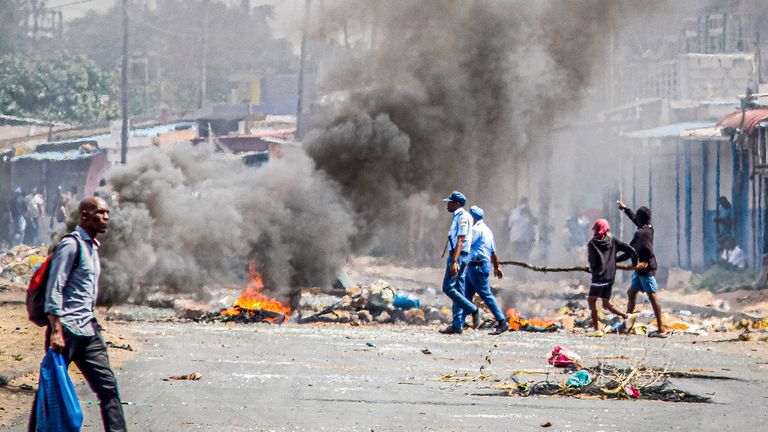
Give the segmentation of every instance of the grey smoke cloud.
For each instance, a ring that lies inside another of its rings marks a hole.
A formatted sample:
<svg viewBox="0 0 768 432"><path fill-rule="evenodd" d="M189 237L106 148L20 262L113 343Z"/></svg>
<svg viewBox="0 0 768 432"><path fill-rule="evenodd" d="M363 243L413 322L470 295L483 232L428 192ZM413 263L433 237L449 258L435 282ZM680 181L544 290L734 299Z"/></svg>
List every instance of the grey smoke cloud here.
<svg viewBox="0 0 768 432"><path fill-rule="evenodd" d="M465 192L471 201L495 212L511 200L518 170L546 144L554 125L575 112L607 45L606 30L615 17L620 3L608 0L531 2L487 1L396 0L387 2L333 2L323 24L323 37L343 31L366 9L375 25L372 54L365 56L351 55L324 76L326 89L347 90L350 96L332 107L331 113L319 121L306 140L308 152L319 168L338 183L358 215L366 222L356 239L358 245L368 242L380 244L376 236L403 222L403 201L419 195L425 207L436 208L438 198L456 188ZM397 254L406 249L407 234L403 233L401 241L385 253Z"/></svg>
<svg viewBox="0 0 768 432"><path fill-rule="evenodd" d="M333 185L315 172L312 161L301 153L287 152L284 158L272 160L262 168L245 167L241 161L214 153L208 146L180 145L167 154L155 151L143 153L127 165L113 168L108 175L109 185L119 197L119 203L113 205L110 229L104 236L102 251L103 268L100 300L106 304L119 303L131 297L139 301L156 289L173 292L201 293L204 286L210 284L242 283L248 262L252 260L263 275L267 288L284 299L297 300L295 287L324 285L330 282L350 253L350 239L356 229L352 213Z"/></svg>

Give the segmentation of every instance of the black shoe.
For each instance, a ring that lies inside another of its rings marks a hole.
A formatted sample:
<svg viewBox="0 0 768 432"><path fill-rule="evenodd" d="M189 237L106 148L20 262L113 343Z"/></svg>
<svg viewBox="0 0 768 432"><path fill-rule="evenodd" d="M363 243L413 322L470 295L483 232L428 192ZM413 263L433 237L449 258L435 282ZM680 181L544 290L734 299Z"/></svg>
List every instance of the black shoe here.
<svg viewBox="0 0 768 432"><path fill-rule="evenodd" d="M481 323L480 320L480 310L479 307L476 311L471 314L472 316L472 327L473 329L477 329L479 328Z"/></svg>
<svg viewBox="0 0 768 432"><path fill-rule="evenodd" d="M455 329L453 326L449 326L444 329L440 330L439 333L444 334L461 334L463 330L459 329Z"/></svg>
<svg viewBox="0 0 768 432"><path fill-rule="evenodd" d="M488 334L492 335L497 335L502 334L509 331L509 323L507 319L500 321L499 322L495 328L491 333Z"/></svg>

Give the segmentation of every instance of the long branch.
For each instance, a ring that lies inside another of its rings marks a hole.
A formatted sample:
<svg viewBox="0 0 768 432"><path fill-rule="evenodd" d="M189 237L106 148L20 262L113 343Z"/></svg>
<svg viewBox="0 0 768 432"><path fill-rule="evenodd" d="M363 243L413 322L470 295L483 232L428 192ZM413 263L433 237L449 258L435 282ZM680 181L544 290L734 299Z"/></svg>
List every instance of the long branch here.
<svg viewBox="0 0 768 432"><path fill-rule="evenodd" d="M533 271L542 272L575 272L579 271L583 272L592 273L591 272L588 266L557 267L544 266L540 266L520 261L510 260L499 261L499 265L512 265L526 268ZM635 270L635 267L621 264L617 264L616 268L620 270Z"/></svg>

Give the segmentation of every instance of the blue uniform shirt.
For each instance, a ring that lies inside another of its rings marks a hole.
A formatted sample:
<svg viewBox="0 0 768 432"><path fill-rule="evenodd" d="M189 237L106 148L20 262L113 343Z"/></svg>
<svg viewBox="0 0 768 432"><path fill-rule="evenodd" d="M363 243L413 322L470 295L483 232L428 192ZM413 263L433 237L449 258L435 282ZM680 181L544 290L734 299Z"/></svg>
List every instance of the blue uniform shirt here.
<svg viewBox="0 0 768 432"><path fill-rule="evenodd" d="M489 227L485 224L483 220L479 220L472 226L472 239L470 255L470 260L473 261L477 260L480 261L489 262L493 253L495 253L496 248L493 234Z"/></svg>
<svg viewBox="0 0 768 432"><path fill-rule="evenodd" d="M462 253L469 253L472 241L471 218L470 214L463 208L459 208L453 212L453 218L448 235L450 252L451 251L455 250L459 236L465 236L465 237L462 247Z"/></svg>

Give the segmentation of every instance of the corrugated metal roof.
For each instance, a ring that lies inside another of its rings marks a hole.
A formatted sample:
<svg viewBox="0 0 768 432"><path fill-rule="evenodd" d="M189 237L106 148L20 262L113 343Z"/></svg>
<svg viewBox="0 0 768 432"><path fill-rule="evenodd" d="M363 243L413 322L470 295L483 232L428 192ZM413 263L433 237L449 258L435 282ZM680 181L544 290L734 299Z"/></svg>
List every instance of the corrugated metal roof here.
<svg viewBox="0 0 768 432"><path fill-rule="evenodd" d="M706 121L702 122L685 122L662 126L654 128L623 133L622 136L641 139L654 138L680 137L683 132L690 130L711 127L715 125L715 121Z"/></svg>
<svg viewBox="0 0 768 432"><path fill-rule="evenodd" d="M716 125L723 128L730 128L737 129L742 126L742 117L743 119L743 130L749 135L754 135L756 129L763 121L768 120L768 108L749 109L742 113L741 109L725 116Z"/></svg>
<svg viewBox="0 0 768 432"><path fill-rule="evenodd" d="M71 150L62 152L50 151L51 152L30 153L10 158L11 161L28 160L43 160L52 161L75 160L87 159L103 152L100 148L91 152L82 152L78 150Z"/></svg>

